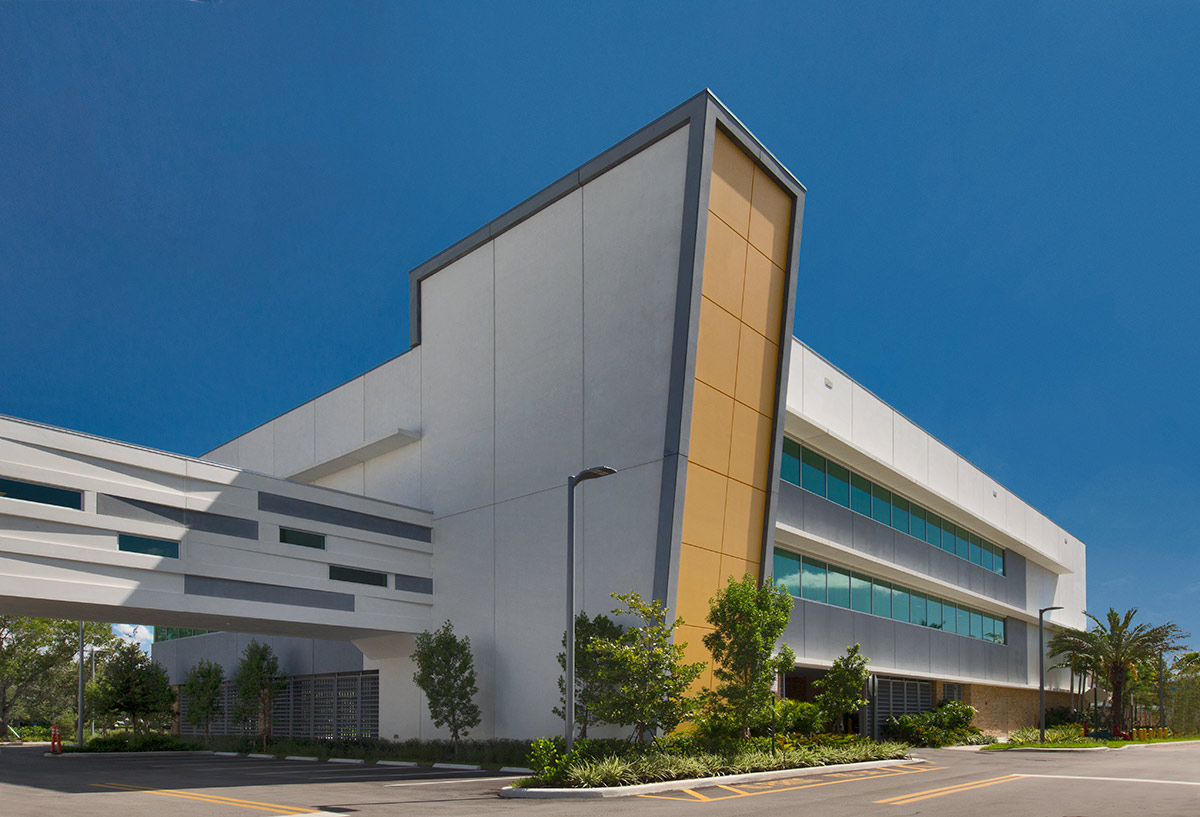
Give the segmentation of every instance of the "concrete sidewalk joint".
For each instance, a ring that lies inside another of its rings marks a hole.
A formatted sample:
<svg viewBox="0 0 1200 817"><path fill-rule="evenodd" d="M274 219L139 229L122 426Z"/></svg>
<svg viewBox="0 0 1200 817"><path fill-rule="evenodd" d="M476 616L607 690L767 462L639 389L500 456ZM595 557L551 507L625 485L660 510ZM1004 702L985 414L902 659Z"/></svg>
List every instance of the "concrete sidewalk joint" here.
<svg viewBox="0 0 1200 817"><path fill-rule="evenodd" d="M914 764L927 762L919 757L900 760L885 760L769 771L613 787L593 788L517 788L510 786L500 789L499 796L507 798L543 799L559 798L566 799L586 799L619 797L719 785L730 785L792 777L816 775L835 772Z"/></svg>

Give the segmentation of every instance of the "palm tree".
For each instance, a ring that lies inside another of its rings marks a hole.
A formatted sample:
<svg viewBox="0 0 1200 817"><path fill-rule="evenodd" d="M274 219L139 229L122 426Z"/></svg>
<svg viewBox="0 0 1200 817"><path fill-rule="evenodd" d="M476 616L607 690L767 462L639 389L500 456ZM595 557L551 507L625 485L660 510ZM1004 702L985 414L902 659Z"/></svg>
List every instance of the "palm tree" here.
<svg viewBox="0 0 1200 817"><path fill-rule="evenodd" d="M1138 608L1131 608L1123 616L1111 607L1104 621L1085 612L1094 625L1090 631L1065 630L1057 634L1048 644L1051 654L1090 656L1101 674L1106 677L1112 696L1112 718L1114 731L1124 731L1124 700L1130 672L1137 664L1156 658L1159 652L1173 652L1184 648L1182 641L1189 636L1172 623L1154 626L1144 623L1132 624Z"/></svg>

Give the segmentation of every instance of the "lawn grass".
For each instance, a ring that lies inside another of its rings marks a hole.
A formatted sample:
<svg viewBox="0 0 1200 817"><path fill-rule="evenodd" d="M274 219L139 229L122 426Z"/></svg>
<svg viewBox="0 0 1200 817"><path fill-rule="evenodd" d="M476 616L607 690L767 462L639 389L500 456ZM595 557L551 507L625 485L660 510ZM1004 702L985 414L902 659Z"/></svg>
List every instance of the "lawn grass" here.
<svg viewBox="0 0 1200 817"><path fill-rule="evenodd" d="M1008 743L996 743L988 746L982 747L981 751L1004 751L1012 749L1031 748L1056 749L1085 748L1118 748L1130 745L1142 745L1154 743L1186 742L1200 740L1200 736L1191 735L1162 738L1153 738L1139 741L1131 740L1102 740L1084 739L1076 741Z"/></svg>

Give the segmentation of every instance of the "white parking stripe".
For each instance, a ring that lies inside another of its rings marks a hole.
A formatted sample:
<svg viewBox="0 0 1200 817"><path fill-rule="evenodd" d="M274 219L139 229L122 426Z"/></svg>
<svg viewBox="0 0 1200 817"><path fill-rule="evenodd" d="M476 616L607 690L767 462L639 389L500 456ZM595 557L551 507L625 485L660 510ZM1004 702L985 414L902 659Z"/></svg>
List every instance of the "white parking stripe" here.
<svg viewBox="0 0 1200 817"><path fill-rule="evenodd" d="M1016 776L1028 778L1037 778L1098 781L1132 783L1144 783L1178 785L1193 786L1200 786L1200 782L1192 781L1126 778L1085 776L1063 775L1029 774L1016 773Z"/></svg>
<svg viewBox="0 0 1200 817"><path fill-rule="evenodd" d="M432 785L454 783L463 783L469 781L462 779L456 779L452 780L442 780L407 783L397 783L385 784L385 787L398 787L413 786ZM497 777L477 778L481 781L496 781L510 779L517 779L518 776L507 776L503 777Z"/></svg>

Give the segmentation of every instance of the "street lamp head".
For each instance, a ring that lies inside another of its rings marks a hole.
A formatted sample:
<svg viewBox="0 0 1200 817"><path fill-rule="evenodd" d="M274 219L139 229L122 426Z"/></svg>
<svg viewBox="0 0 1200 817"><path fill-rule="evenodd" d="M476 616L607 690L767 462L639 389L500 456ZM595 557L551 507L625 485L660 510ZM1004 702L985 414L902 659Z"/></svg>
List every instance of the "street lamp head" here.
<svg viewBox="0 0 1200 817"><path fill-rule="evenodd" d="M1051 607L1039 608L1039 618L1047 612L1054 610L1065 609L1061 606L1049 606Z"/></svg>
<svg viewBox="0 0 1200 817"><path fill-rule="evenodd" d="M616 473L616 469L608 466L598 466L586 469L574 475L573 482L576 483L591 479L595 479Z"/></svg>

